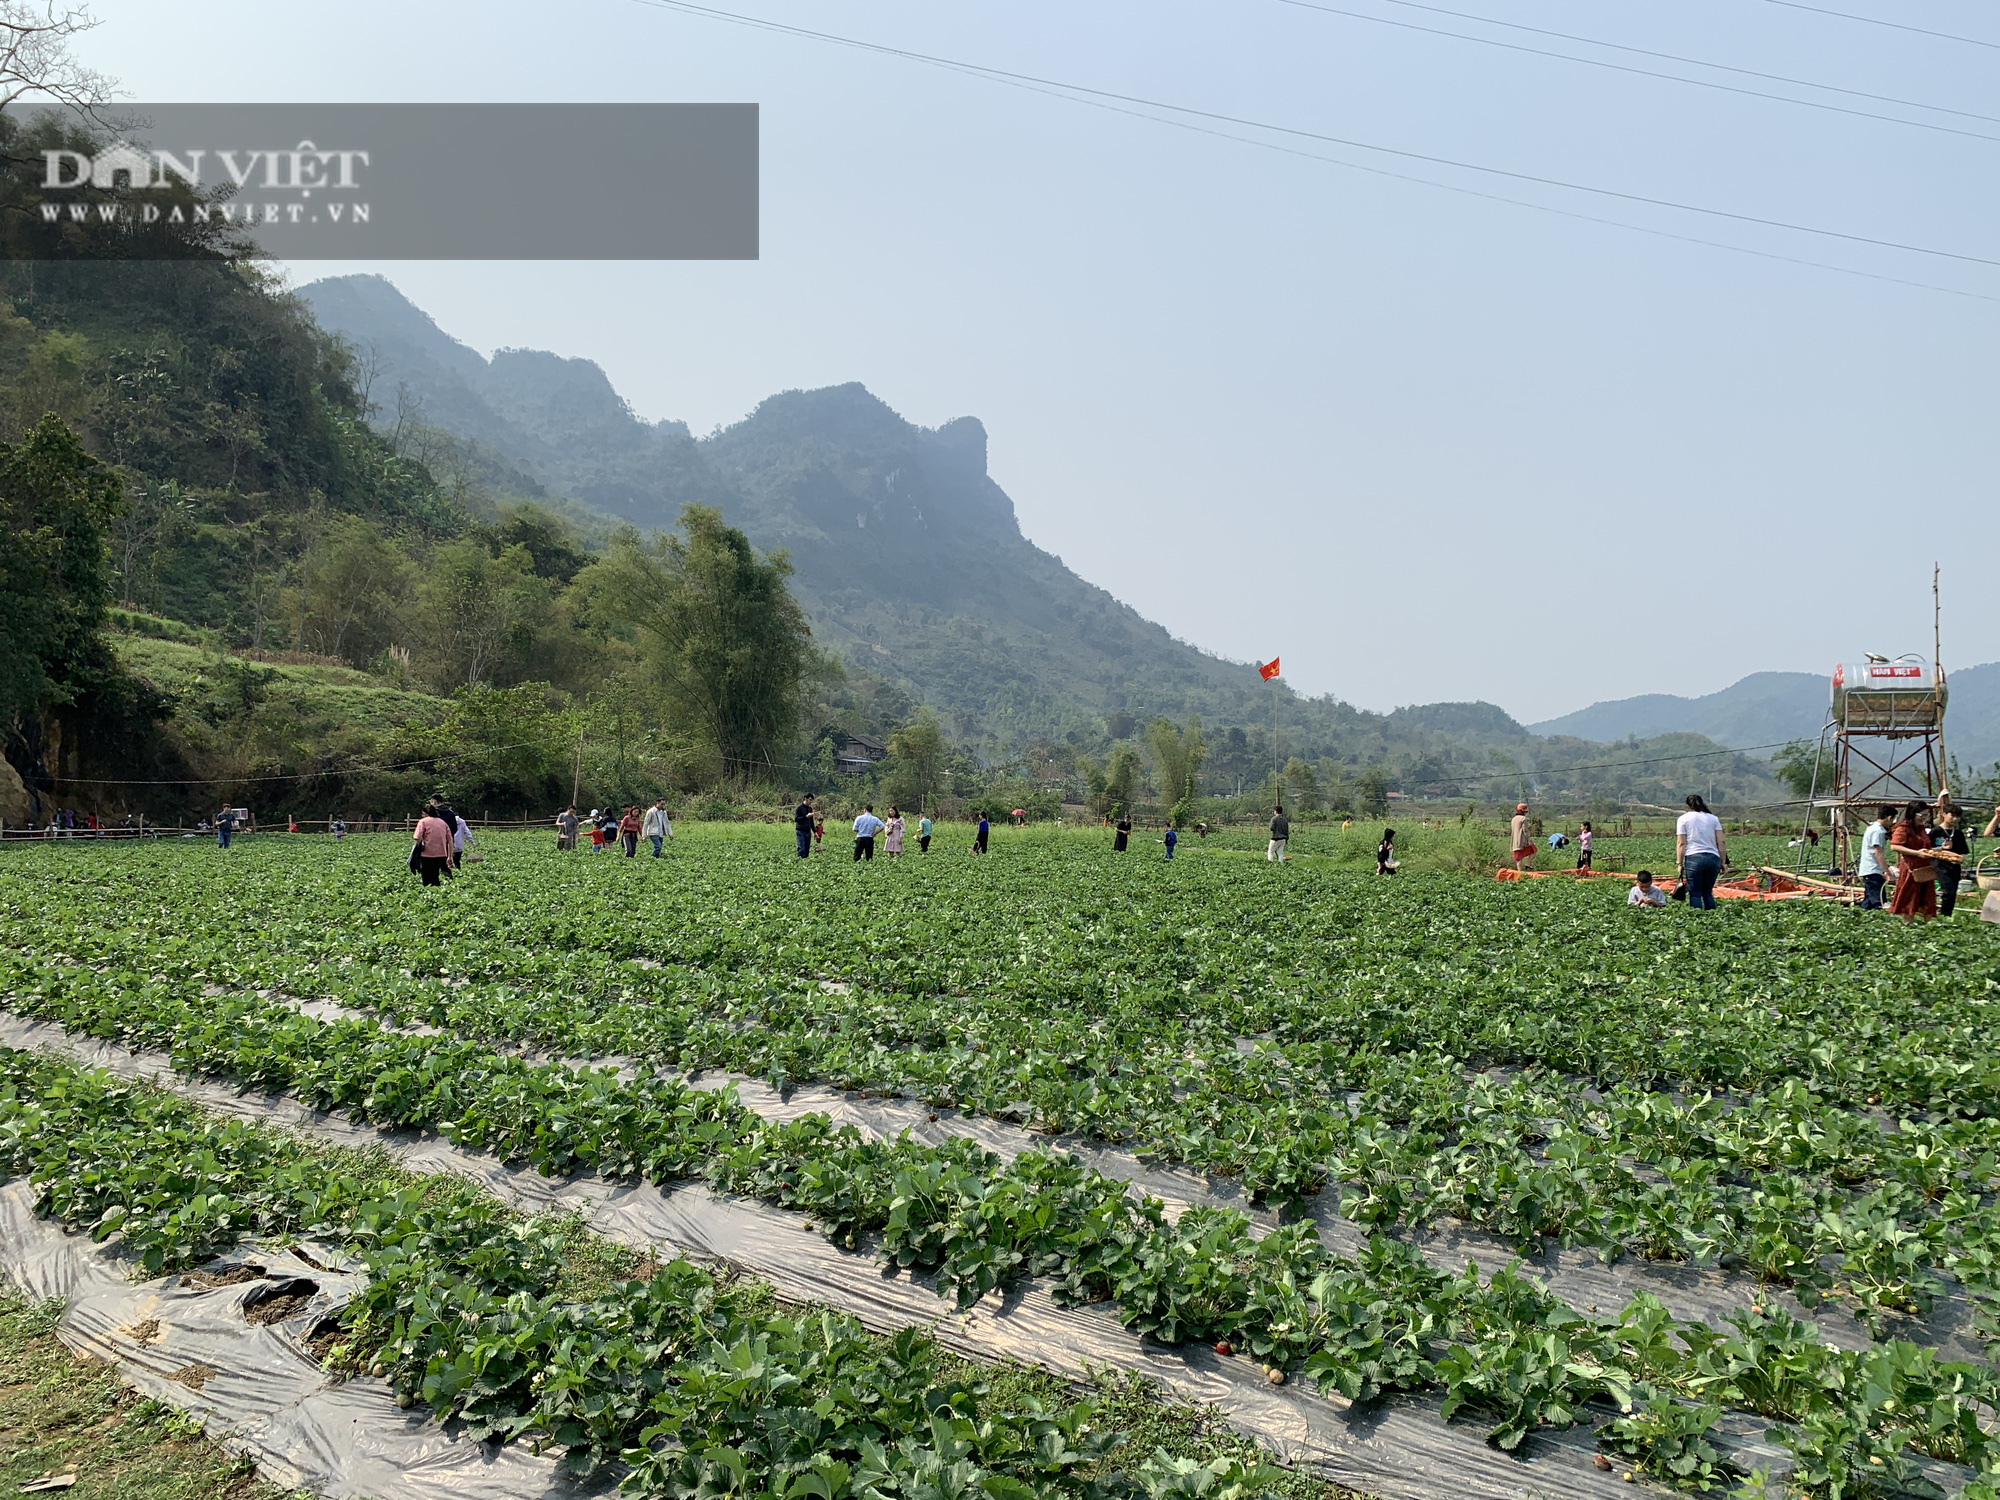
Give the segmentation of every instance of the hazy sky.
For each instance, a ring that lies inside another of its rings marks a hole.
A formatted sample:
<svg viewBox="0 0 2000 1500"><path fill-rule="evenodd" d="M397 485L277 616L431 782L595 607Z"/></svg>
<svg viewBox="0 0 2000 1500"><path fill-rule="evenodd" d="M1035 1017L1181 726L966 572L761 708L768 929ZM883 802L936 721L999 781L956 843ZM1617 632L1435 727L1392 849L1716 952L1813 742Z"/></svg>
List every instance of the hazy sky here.
<svg viewBox="0 0 2000 1500"><path fill-rule="evenodd" d="M377 269L474 347L533 346L596 359L642 416L728 424L775 390L860 380L914 422L977 414L1027 535L1182 637L1239 659L1282 652L1288 682L1370 707L1477 696L1531 720L1634 692L1709 692L1754 669L1821 669L1865 651L1929 650L1931 561L1945 564L1947 666L2000 658L1994 479L2000 436L2000 268L1757 226L1223 125L1207 127L1580 214L1946 288L1927 290L1641 233L1239 143L933 67L622 0L278 6L210 0L100 0L85 54L139 100L752 100L762 105L762 260L752 263L299 265L295 277ZM1840 95L1557 40L1390 0L1325 0L1338 9L1945 125L1957 135L1579 65L1270 0L1018 0L1002 5L719 0L726 9L918 51L1434 156L2000 262L2000 48L1834 18L1775 0L1683 0L1672 6L1554 0L1437 0L1450 10L1858 91ZM1823 6L2000 44L1991 0L1813 0Z"/></svg>

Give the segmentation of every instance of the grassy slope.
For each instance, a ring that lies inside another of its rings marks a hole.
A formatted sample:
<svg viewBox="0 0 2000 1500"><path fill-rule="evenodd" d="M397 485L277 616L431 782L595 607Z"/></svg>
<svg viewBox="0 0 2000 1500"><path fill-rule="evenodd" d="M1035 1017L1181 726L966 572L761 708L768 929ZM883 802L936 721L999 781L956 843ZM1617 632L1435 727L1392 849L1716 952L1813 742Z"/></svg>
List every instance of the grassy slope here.
<svg viewBox="0 0 2000 1500"><path fill-rule="evenodd" d="M325 732L341 726L379 732L411 720L430 721L442 716L442 701L429 694L392 687L370 674L342 667L257 663L217 654L201 646L134 635L110 636L119 658L136 673L181 700L180 717L192 713L210 722L281 711L302 729Z"/></svg>
<svg viewBox="0 0 2000 1500"><path fill-rule="evenodd" d="M73 1354L51 1332L60 1303L32 1304L10 1290L0 1297L0 1492L12 1493L42 1475L76 1473L76 1485L61 1493L78 1500L278 1500L282 1492L255 1478L247 1462L223 1451L173 1408L140 1397L123 1387L106 1367Z"/></svg>

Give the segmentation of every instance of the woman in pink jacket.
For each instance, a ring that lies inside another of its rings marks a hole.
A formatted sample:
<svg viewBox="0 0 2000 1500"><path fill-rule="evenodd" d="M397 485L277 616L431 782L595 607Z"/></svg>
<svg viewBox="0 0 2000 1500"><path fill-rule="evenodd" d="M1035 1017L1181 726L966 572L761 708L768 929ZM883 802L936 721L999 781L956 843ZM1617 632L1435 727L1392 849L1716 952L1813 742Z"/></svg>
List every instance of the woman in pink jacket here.
<svg viewBox="0 0 2000 1500"><path fill-rule="evenodd" d="M424 815L418 821L413 836L412 866L421 876L423 885L440 886L442 877L449 872L453 830L437 813L436 805L427 805Z"/></svg>

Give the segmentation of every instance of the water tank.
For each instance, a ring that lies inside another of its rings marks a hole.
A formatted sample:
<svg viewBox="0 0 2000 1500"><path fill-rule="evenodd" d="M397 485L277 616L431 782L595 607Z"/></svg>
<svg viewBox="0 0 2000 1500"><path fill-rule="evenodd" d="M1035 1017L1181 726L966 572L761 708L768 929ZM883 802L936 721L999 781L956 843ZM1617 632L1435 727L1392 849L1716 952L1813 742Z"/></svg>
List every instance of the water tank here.
<svg viewBox="0 0 2000 1500"><path fill-rule="evenodd" d="M1945 687L1938 682L1933 664L1916 657L1907 657L1894 661L1836 665L1831 680L1831 705L1834 719L1853 728L1933 728L1942 721L1947 695Z"/></svg>

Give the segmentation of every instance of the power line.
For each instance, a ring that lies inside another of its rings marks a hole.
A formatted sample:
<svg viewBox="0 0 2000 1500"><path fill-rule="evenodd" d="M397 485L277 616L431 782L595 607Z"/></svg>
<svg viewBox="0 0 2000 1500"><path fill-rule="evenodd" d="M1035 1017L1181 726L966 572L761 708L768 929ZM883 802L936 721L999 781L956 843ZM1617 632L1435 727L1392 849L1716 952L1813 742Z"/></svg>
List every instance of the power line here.
<svg viewBox="0 0 2000 1500"><path fill-rule="evenodd" d="M2000 50L2000 42L1962 36L1877 18L1834 10L1793 0L1767 0L1767 3L1842 19L1996 50Z"/></svg>
<svg viewBox="0 0 2000 1500"><path fill-rule="evenodd" d="M1446 37L1534 56L1548 58L1748 97L1987 141L2000 141L2000 136L1930 121L1913 120L1818 100L1802 99L1732 84L1672 74L1602 59L1585 57L1361 12L1305 0L1278 0L1279 4L1435 36ZM1519 28L1590 45L1616 48L1648 56L1667 58L1672 56L1529 27ZM1828 87L1804 81L1728 68L1732 71L1809 88ZM2000 118L1955 110L1938 111L2000 124ZM1903 100L1885 99L1908 108L1929 109L1934 107ZM1672 58L1691 66L1725 67L1689 59ZM1441 14L1457 16L1463 13L1442 10ZM1386 3L1410 3L1410 0L1386 0ZM1858 92L1841 89L1830 91L1853 94ZM1884 96L1859 94L1870 99ZM1512 25L1504 22L1488 22L1495 25ZM1486 18L1466 16L1477 22ZM1416 6L1427 11L1434 7Z"/></svg>
<svg viewBox="0 0 2000 1500"><path fill-rule="evenodd" d="M1785 221L1554 178L1404 149L1133 95L981 65L799 27L680 0L634 0L640 4L899 58L1007 83L1089 97L1078 101L1105 100L1211 121L1570 191L1770 228L1982 266L2000 267L2000 260Z"/></svg>
<svg viewBox="0 0 2000 1500"><path fill-rule="evenodd" d="M480 746L445 752L404 762L373 766L338 766L310 772L226 777L164 779L115 779L69 776L53 778L61 783L106 786L209 786L302 781L395 771L434 764L443 760L471 758L476 756L546 746L545 740L497 746Z"/></svg>
<svg viewBox="0 0 2000 1500"><path fill-rule="evenodd" d="M2000 124L1999 117L1776 74L1538 27L1428 4L1415 0L1380 0L1388 4L1525 33L1544 36L1662 60L1864 99Z"/></svg>

